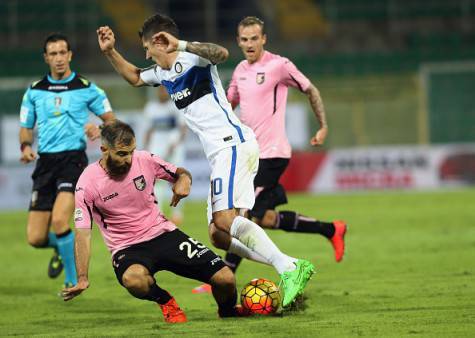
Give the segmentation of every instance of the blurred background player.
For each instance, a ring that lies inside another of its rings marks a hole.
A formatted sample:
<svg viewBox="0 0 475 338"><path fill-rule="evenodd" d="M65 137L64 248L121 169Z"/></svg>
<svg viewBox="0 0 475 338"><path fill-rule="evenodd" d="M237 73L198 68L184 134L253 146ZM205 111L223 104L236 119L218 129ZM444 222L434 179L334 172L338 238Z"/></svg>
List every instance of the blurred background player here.
<svg viewBox="0 0 475 338"><path fill-rule="evenodd" d="M253 132L239 121L226 98L219 76L216 65L225 61L229 54L224 47L211 43L188 42L177 38L179 34L177 25L170 17L158 13L145 21L139 34L147 57L156 63L145 69L140 69L126 60L115 48L115 37L113 31L107 26L97 29L99 46L116 71L131 85L137 87L147 85L164 85L177 107L184 114L187 124L200 138L211 168L210 187L208 201L209 236L216 247L230 251L247 258L272 265L281 277L281 288L284 292L283 307L290 305L303 290L314 271L314 266L307 260L293 258L283 253L259 226L240 214L254 206L253 180L257 171L259 151Z"/></svg>
<svg viewBox="0 0 475 338"><path fill-rule="evenodd" d="M39 157L32 175L33 185L27 225L27 239L29 244L37 248L53 248L55 252L48 268L48 274L52 279L59 275L64 265L65 274L64 285L69 286L77 283L73 249L74 243L74 234L69 227L69 221L74 209L74 192L76 183L83 169L87 166L88 160L85 152L86 144L85 132L92 140L100 135L97 126L87 123L90 110L104 121L114 119L110 104L103 90L70 69L72 53L67 37L61 34L51 34L44 42L44 59L49 68L49 73L40 80L33 83L24 95L21 105L19 138L21 146L21 162L28 163L33 161L38 157L32 147L33 141L33 129L37 124L38 132L38 153Z"/></svg>
<svg viewBox="0 0 475 338"><path fill-rule="evenodd" d="M321 127L310 140L311 146L318 146L324 143L328 130L323 102L317 88L296 67L290 60L264 50L267 37L264 30L264 22L256 17L246 17L238 25L237 42L243 53L245 58L235 69L226 95L233 108L240 106L240 118L243 123L252 128L256 136L260 150L259 169L254 181L256 200L254 207L249 213L252 220L261 226L270 229L280 229L292 232L317 233L329 239L333 245L336 262L341 262L344 252L344 236L346 232L346 225L344 221L325 222L301 215L294 211L276 211L276 206L288 203L286 193L279 180L288 165L291 155L291 147L286 134L285 123L285 114L289 87L296 88L307 95L312 109ZM225 260L235 271L242 257L227 253Z"/></svg>
<svg viewBox="0 0 475 338"><path fill-rule="evenodd" d="M168 94L165 87L161 86L157 88L153 88L154 98L147 103L144 108L144 112L148 128L145 133L144 148L166 160L179 166L183 166L185 158L185 146L184 142L186 134L186 126L183 115L178 110ZM161 210L164 210L164 206L171 198L171 189L168 188L169 183L159 179L156 183L155 196L157 197ZM181 203L171 210L171 221L179 226L183 220L183 203Z"/></svg>
<svg viewBox="0 0 475 338"><path fill-rule="evenodd" d="M157 178L173 183L172 207L189 194L192 180L191 175L186 169L176 166L147 151L135 151L136 144L134 132L130 126L120 121L116 120L103 126L102 131L101 159L87 167L79 179L76 191L75 225L77 230L76 243L76 264L78 271L78 285L63 290L62 295L66 301L76 297L89 287L88 272L90 254L91 230L93 221L98 225L104 240L112 256L113 267L118 281L133 297L158 303L167 322L174 323L187 321L186 316L171 295L157 285L154 276L157 271L166 270L181 276L211 283L213 287L213 294L218 305L218 312L221 317L231 317L245 314L244 310L236 305L237 295L234 275L218 256L208 248L181 231L161 213L153 195L154 183Z"/></svg>

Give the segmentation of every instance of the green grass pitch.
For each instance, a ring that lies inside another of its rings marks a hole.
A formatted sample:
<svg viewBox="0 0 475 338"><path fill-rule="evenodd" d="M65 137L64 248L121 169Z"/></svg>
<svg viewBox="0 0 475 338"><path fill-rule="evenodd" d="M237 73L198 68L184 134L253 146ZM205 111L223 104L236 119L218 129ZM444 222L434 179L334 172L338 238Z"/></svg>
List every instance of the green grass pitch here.
<svg viewBox="0 0 475 338"><path fill-rule="evenodd" d="M317 268L317 273L306 288L304 305L297 311L279 316L219 320L213 298L208 295L191 295L191 289L198 284L162 271L156 275L160 285L171 292L188 315L189 323L177 325L165 324L157 306L150 302L134 299L116 282L108 253L97 230L93 233L92 254L90 266L90 288L78 298L66 303L57 297L62 279L50 280L45 273L52 250L33 249L27 245L25 231L26 212L0 213L0 255L2 263L0 281L0 336L56 336L60 337L115 336L139 337L144 336L242 337L393 336L475 336L475 189L450 191L411 193L402 192L314 196L292 195L286 208L323 219L343 218L351 225L347 234L347 253L342 263L335 264L330 244L321 236L273 231L267 232L285 253L311 260ZM185 207L186 219L182 229L191 236L208 245L205 203L189 203ZM273 268L246 261L237 272L238 290L252 278L263 277L279 282Z"/></svg>

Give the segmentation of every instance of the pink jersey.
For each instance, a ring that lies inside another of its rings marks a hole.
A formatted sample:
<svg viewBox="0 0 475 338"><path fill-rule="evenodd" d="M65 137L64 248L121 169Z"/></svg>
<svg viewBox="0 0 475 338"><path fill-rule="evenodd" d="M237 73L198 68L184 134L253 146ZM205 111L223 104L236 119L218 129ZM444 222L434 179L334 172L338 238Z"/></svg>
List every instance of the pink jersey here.
<svg viewBox="0 0 475 338"><path fill-rule="evenodd" d="M254 131L260 148L260 158L291 158L291 148L285 131L285 113L289 86L296 88L303 92L308 89L310 82L296 67L293 63L286 58L265 51L260 60L250 65L245 59L235 68L227 94L227 98L234 107L239 104L241 109L240 120Z"/></svg>
<svg viewBox="0 0 475 338"><path fill-rule="evenodd" d="M166 219L159 209L154 194L154 184L156 179L162 179L172 182L176 181L176 167L158 157L146 151L134 151L131 168L126 176L120 180L112 179L99 164L99 162L95 162L87 167L80 177L76 187L75 198L75 208L74 219L76 228L92 228L92 219L98 225L108 249L113 255L118 251L132 245L150 240L165 232L172 231L177 228L174 224Z"/></svg>

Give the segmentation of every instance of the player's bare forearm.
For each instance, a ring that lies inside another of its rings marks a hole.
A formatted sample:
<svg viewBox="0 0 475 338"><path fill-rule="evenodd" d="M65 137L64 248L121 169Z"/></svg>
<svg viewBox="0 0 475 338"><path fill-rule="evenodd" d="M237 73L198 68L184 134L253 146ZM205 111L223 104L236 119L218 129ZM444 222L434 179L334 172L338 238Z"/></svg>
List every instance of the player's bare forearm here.
<svg viewBox="0 0 475 338"><path fill-rule="evenodd" d="M319 123L321 128L328 128L324 106L319 90L312 84L311 84L307 90L306 93L309 99L310 104L315 115Z"/></svg>
<svg viewBox="0 0 475 338"><path fill-rule="evenodd" d="M116 72L120 75L130 84L135 87L139 87L144 85L144 83L140 77L140 69L131 63L126 60L116 49L112 49L112 50L104 52L104 54L112 65Z"/></svg>
<svg viewBox="0 0 475 338"><path fill-rule="evenodd" d="M320 125L320 128L310 140L310 144L313 146L318 146L323 145L328 134L328 127L326 119L325 111L322 99L318 90L312 83L306 91L307 96L308 94L310 104L315 115Z"/></svg>
<svg viewBox="0 0 475 338"><path fill-rule="evenodd" d="M191 187L192 181L192 176L190 172L184 168L182 167L178 167L176 171L177 179L177 181L181 179L184 179L189 180L189 184Z"/></svg>
<svg viewBox="0 0 475 338"><path fill-rule="evenodd" d="M22 127L20 129L19 137L21 153L20 161L25 164L35 160L36 159L36 155L32 148L33 138L33 129L30 129Z"/></svg>
<svg viewBox="0 0 475 338"><path fill-rule="evenodd" d="M214 64L218 64L226 61L229 56L229 53L227 49L219 45L211 43L188 42L186 46L186 51L200 56L209 60Z"/></svg>
<svg viewBox="0 0 475 338"><path fill-rule="evenodd" d="M88 271L90 255L90 251L91 231L90 229L77 229L75 239L75 254L76 266L78 281L88 281Z"/></svg>
<svg viewBox="0 0 475 338"><path fill-rule="evenodd" d="M175 207L177 206L180 200L188 196L191 190L192 178L191 174L185 169L179 166L176 171L177 179L174 184L172 188L173 194L170 206Z"/></svg>
<svg viewBox="0 0 475 338"><path fill-rule="evenodd" d="M33 129L30 129L22 127L20 129L19 138L20 144L28 143L31 144L33 143Z"/></svg>

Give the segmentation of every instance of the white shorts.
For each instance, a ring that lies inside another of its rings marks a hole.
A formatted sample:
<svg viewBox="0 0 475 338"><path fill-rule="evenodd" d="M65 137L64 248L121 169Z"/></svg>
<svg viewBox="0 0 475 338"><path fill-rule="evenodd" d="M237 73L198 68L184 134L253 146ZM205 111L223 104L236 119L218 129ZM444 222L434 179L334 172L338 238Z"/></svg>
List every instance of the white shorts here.
<svg viewBox="0 0 475 338"><path fill-rule="evenodd" d="M232 147L221 150L210 158L211 174L210 178L211 182L208 197L208 204L207 208L208 224L210 224L212 219L212 213L223 210L232 209L252 209L255 201L254 186L254 179L258 171L259 159L259 148L256 140L252 139Z"/></svg>

